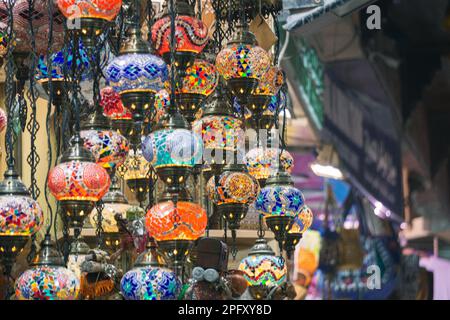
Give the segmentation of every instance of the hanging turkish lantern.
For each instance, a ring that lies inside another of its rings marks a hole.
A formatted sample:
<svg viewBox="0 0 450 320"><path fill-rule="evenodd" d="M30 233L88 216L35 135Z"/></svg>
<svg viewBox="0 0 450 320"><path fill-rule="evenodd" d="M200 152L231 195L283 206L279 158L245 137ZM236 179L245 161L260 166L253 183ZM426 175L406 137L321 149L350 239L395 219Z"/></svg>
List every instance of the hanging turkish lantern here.
<svg viewBox="0 0 450 320"><path fill-rule="evenodd" d="M77 50L77 53L74 52L74 47L72 42L68 44L66 51L64 49L50 56L51 69L47 64L47 56L42 55L39 59L37 68L36 79L38 83L44 90L44 97L50 93L49 88L49 82L52 81L53 95L52 100L55 105L60 106L67 100L64 94L66 85L70 86L71 78L65 78L66 70L71 70L75 55L77 57L76 64L77 69L82 69L81 76L81 80L88 80L92 78L92 74L90 71L90 64L89 57L83 45L80 40Z"/></svg>
<svg viewBox="0 0 450 320"><path fill-rule="evenodd" d="M80 32L79 33L85 47L90 49L95 47L97 39L103 34L108 22L113 21L119 13L122 5L122 0L56 0L60 11L68 20L67 24L69 30Z"/></svg>
<svg viewBox="0 0 450 320"><path fill-rule="evenodd" d="M226 154L229 152L233 154L237 150L238 144L244 140L244 132L242 126L242 121L234 116L232 108L229 102L225 97L225 92L222 82L218 86L210 100L206 105L201 118L195 121L192 126L194 132L202 138L204 149L203 154L204 164L211 168L203 173L207 173L206 177L207 182L212 175L218 175L221 171L226 161Z"/></svg>
<svg viewBox="0 0 450 320"><path fill-rule="evenodd" d="M192 6L185 0L175 0L174 10L176 14L175 21L175 26L176 44L174 50L175 64L178 69L182 73L189 67L193 65L196 57L204 48L208 41L208 29L204 23L196 18ZM171 63L170 59L171 51L171 21L169 4L166 0L161 15L156 18L151 30L152 34L152 42L158 54L163 57L167 64Z"/></svg>
<svg viewBox="0 0 450 320"><path fill-rule="evenodd" d="M37 202L31 198L29 191L20 179L13 167L10 164L1 183L0 181L0 256L5 269L5 274L10 274L12 268L18 255L23 249L31 236L38 232L41 228L44 220L42 210Z"/></svg>
<svg viewBox="0 0 450 320"><path fill-rule="evenodd" d="M152 173L152 169L150 164L144 157L141 150L137 149L136 151L130 150L129 154L124 164L120 167L119 172L123 170L123 177L128 186L133 194L135 194L136 198L140 203L144 202L150 191L151 185L155 179Z"/></svg>
<svg viewBox="0 0 450 320"><path fill-rule="evenodd" d="M112 128L116 130L120 134L128 139L131 134L133 129L133 125L132 114L128 109L124 107L119 94L111 87L106 87L101 90L100 95L101 93L100 105L103 109L103 114L110 119L112 124Z"/></svg>
<svg viewBox="0 0 450 320"><path fill-rule="evenodd" d="M150 239L147 246L147 250L138 257L133 268L124 275L121 281L121 292L126 300L176 300L181 290L181 283L173 271L167 268L164 258L158 253L156 244L153 239Z"/></svg>
<svg viewBox="0 0 450 320"><path fill-rule="evenodd" d="M48 2L45 0L36 0L32 1L26 0L15 0L12 10L14 23L13 28L15 33L14 42L14 54L20 53L27 57L32 50L33 52L30 30L30 20L32 21L34 37L35 51L38 55L45 54L48 49L49 36L52 36L52 50L58 50L64 42L64 18L56 8L54 11L53 16L49 18ZM0 5L0 11L4 13L0 15L0 25L8 26L8 15L7 2L1 0ZM53 33L50 35L50 28L49 19L53 19Z"/></svg>
<svg viewBox="0 0 450 320"><path fill-rule="evenodd" d="M54 248L54 244L51 242L50 235L47 234L41 245L41 248L39 253L31 264L31 268L24 272L17 280L15 286L15 295L17 300L76 300L79 294L80 284L75 274L70 270L65 267L64 262L58 251Z"/></svg>
<svg viewBox="0 0 450 320"><path fill-rule="evenodd" d="M255 201L260 190L258 182L251 175L247 173L245 165L234 164L230 164L225 166L221 175L217 177L211 177L207 184L207 191L210 198L216 206L218 215L224 218L227 223L227 227L232 231L233 244L232 253L234 258L237 255L235 244L236 238L236 230L240 228L240 222L244 219L247 214L249 205Z"/></svg>
<svg viewBox="0 0 450 320"><path fill-rule="evenodd" d="M83 146L84 141L77 133L72 140L71 145L65 153L59 158L59 164L49 172L47 184L50 191L59 202L62 209L63 218L68 220L69 224L75 228L81 229L85 219L93 209L96 203L105 195L109 188L111 182L110 177L105 169L101 166L95 163L95 159L91 152Z"/></svg>
<svg viewBox="0 0 450 320"><path fill-rule="evenodd" d="M109 172L110 176L114 176L116 168L125 162L129 149L129 145L127 139L119 133L111 129L111 124L109 119L104 116L101 106L99 105L94 112L86 120L81 123L81 128L80 135L84 142L84 147L90 151L94 156L97 163Z"/></svg>
<svg viewBox="0 0 450 320"><path fill-rule="evenodd" d="M139 143L139 133L141 132L143 123L151 110L157 92L163 89L168 78L168 71L167 66L162 59L152 54L150 47L142 38L139 22L140 20L139 13L133 18L137 21L128 21L128 25L127 36L120 50L119 54L105 69L106 78L115 91L120 94L124 107L132 113L137 137L135 142ZM136 6L134 9L137 13L140 9L140 2L136 1L132 3Z"/></svg>
<svg viewBox="0 0 450 320"><path fill-rule="evenodd" d="M245 157L245 162L250 174L257 179L261 187L264 187L267 179L278 171L279 168L289 173L292 171L294 163L292 155L286 150L282 150L278 148L273 148L269 146L267 147L258 147L250 150Z"/></svg>
<svg viewBox="0 0 450 320"><path fill-rule="evenodd" d="M207 224L207 215L205 210L199 205L195 203L186 195L180 195L177 202L172 201L169 197L160 199L163 201L150 208L146 216L146 226L149 233L157 242L159 247L179 276L183 274L183 266L193 244L198 238L204 234Z"/></svg>
<svg viewBox="0 0 450 320"><path fill-rule="evenodd" d="M299 242L306 231L311 227L313 222L314 216L311 210L308 206L304 205L299 214L296 218L292 226L287 235L283 246L286 251L289 258L294 251L296 246Z"/></svg>
<svg viewBox="0 0 450 320"><path fill-rule="evenodd" d="M126 220L127 216L127 211L131 209L133 206L129 204L127 199L121 190L118 179L114 176L109 190L102 198L103 206L101 213L101 218L102 230L106 233L119 233L119 229L115 217L119 216ZM98 212L96 208L90 213L90 222L92 226L98 226Z"/></svg>
<svg viewBox="0 0 450 320"><path fill-rule="evenodd" d="M269 129L262 126L266 123L261 123L262 117L265 112L269 110L269 115L272 113L269 109L269 104L271 103L272 97L276 96L281 88L284 82L284 75L282 71L276 66L271 66L267 71L259 80L258 85L252 93L248 98L248 102L247 106L252 113L251 121L255 129Z"/></svg>
<svg viewBox="0 0 450 320"><path fill-rule="evenodd" d="M217 56L216 63L217 70L223 77L227 81L227 85L233 95L238 98L239 102L243 107L247 106L248 98L258 86L259 81L266 73L270 66L270 58L268 53L263 49L256 45L256 38L254 34L250 32L247 25L238 25L235 34L232 39L225 48L221 50Z"/></svg>
<svg viewBox="0 0 450 320"><path fill-rule="evenodd" d="M155 110L155 115L153 120L153 124L155 124L159 123L162 118L167 112L170 105L170 95L165 88L156 93L154 106Z"/></svg>
<svg viewBox="0 0 450 320"><path fill-rule="evenodd" d="M204 60L196 59L192 65L187 68L186 72L180 80L179 88L177 88L176 97L178 106L180 111L186 118L190 122L194 121L197 113L201 108L205 99L213 93L219 81L219 75L214 65Z"/></svg>
<svg viewBox="0 0 450 320"><path fill-rule="evenodd" d="M285 261L280 257L276 256L272 249L263 238L259 238L251 249L247 257L242 260L239 266L239 270L243 272L244 276L248 283L248 289L252 297L257 300L262 300L268 297L271 291L281 286L286 281L287 269Z"/></svg>
<svg viewBox="0 0 450 320"><path fill-rule="evenodd" d="M264 218L266 224L275 235L276 239L279 243L281 251L282 245L286 238L289 231L292 227L293 223L300 213L305 203L304 197L301 191L295 187L291 177L289 173L283 171L279 171L268 178L266 183L266 187L262 189L256 201L256 209Z"/></svg>

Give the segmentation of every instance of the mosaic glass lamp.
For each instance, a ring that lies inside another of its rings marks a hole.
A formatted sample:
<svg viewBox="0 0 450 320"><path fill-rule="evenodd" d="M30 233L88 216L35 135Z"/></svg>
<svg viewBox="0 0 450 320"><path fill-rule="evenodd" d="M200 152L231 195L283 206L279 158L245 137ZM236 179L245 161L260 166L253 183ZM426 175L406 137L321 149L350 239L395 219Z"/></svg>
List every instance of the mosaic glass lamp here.
<svg viewBox="0 0 450 320"><path fill-rule="evenodd" d="M181 275L184 262L188 255L195 240L204 234L207 224L207 216L206 212L200 205L193 203L188 197L180 196L179 201L175 203L168 198L152 207L147 213L146 220L146 226L149 233L158 243L159 247L178 275Z"/></svg>
<svg viewBox="0 0 450 320"><path fill-rule="evenodd" d="M207 191L210 198L216 206L219 216L222 216L228 223L228 227L232 230L239 229L240 221L245 218L248 210L248 206L254 202L260 190L259 185L255 178L248 174L245 165L231 164L225 166L221 175L217 177L211 177L207 184Z"/></svg>
<svg viewBox="0 0 450 320"><path fill-rule="evenodd" d="M170 95L166 89L163 89L157 93L155 97L155 101L154 106L155 112L154 119L153 123L155 124L159 123L162 118L167 112L168 109L170 105Z"/></svg>
<svg viewBox="0 0 450 320"><path fill-rule="evenodd" d="M272 97L277 95L282 86L284 82L284 75L282 71L276 66L271 66L267 71L260 79L258 85L249 97L247 106L252 113L254 118L260 119L264 112L268 110L268 105L271 103Z"/></svg>
<svg viewBox="0 0 450 320"><path fill-rule="evenodd" d="M151 53L150 46L143 40L139 26L132 25L127 32L127 37L121 48L118 56L106 67L105 72L106 78L112 87L121 97L123 105L132 113L134 121L142 124L146 115L150 110L155 98L155 94L165 88L165 83L168 79L168 68L164 61Z"/></svg>
<svg viewBox="0 0 450 320"><path fill-rule="evenodd" d="M277 172L280 167L285 171L289 173L292 171L294 163L293 157L291 155L287 150L282 150L278 148L266 147L259 147L251 150L246 154L245 158L245 162L247 166L248 170L251 175L257 179L262 187L264 186L266 181L269 177Z"/></svg>
<svg viewBox="0 0 450 320"><path fill-rule="evenodd" d="M103 109L103 114L111 120L112 127L120 134L128 139L132 132L133 127L132 114L128 109L124 107L119 94L111 87L106 87L101 90L101 96L100 105Z"/></svg>
<svg viewBox="0 0 450 320"><path fill-rule="evenodd" d="M129 204L127 199L121 190L118 180L115 176L108 192L103 196L102 201L104 205L102 212L102 228L105 233L118 233L119 231L115 217L118 215L123 218L127 218L127 211L131 209L133 206ZM90 222L92 226L97 226L98 222L98 212L96 208L90 213Z"/></svg>
<svg viewBox="0 0 450 320"><path fill-rule="evenodd" d="M248 98L258 86L259 81L266 73L270 66L270 58L268 53L263 49L256 45L256 37L248 30L248 26L239 25L232 39L222 51L217 55L216 66L219 72L227 82L228 87L234 96L236 96L241 104L247 105Z"/></svg>
<svg viewBox="0 0 450 320"><path fill-rule="evenodd" d="M282 285L286 281L287 267L284 260L280 257L276 256L274 252L267 243L265 239L259 238L251 249L248 256L241 261L238 269L243 272L244 276L248 283L250 293L254 299L259 300L265 299L271 290Z"/></svg>
<svg viewBox="0 0 450 320"><path fill-rule="evenodd" d="M129 154L124 164L118 169L120 174L122 174L124 179L131 191L136 197L139 202L143 202L146 198L150 191L150 187L152 175L152 169L150 164L144 157L141 150L137 149L136 151L130 150Z"/></svg>
<svg viewBox="0 0 450 320"><path fill-rule="evenodd" d="M196 18L193 9L186 0L175 0L175 10L177 14L175 21L176 47L175 48L175 61L176 67L180 70L185 70L194 63L195 58L204 48L208 41L208 30L205 24L200 20ZM170 61L171 19L169 13L169 5L166 0L161 16L157 17L155 22L152 27L152 42L158 54L160 54L169 65Z"/></svg>
<svg viewBox="0 0 450 320"><path fill-rule="evenodd" d="M90 151L94 156L96 163L106 169L111 176L114 176L116 168L125 162L129 149L129 144L127 139L115 130L111 130L111 123L109 119L104 116L102 107L99 105L93 114L89 115L87 119L81 123L81 128L80 135L84 142L84 147Z"/></svg>
<svg viewBox="0 0 450 320"><path fill-rule="evenodd" d="M204 163L212 170L204 171L209 173L205 177L209 180L211 176L220 173L224 165L227 152L233 152L237 150L238 145L244 138L244 133L241 120L234 116L233 110L231 105L225 97L225 92L224 85L221 81L205 107L201 118L193 122L193 131L198 135L202 137L204 148Z"/></svg>
<svg viewBox="0 0 450 320"><path fill-rule="evenodd" d="M71 70L74 58L74 49L72 43L68 46L66 54L63 49L54 54L50 57L51 69L47 66L47 56L41 55L39 58L36 75L36 80L45 92L45 96L50 94L50 79L52 83L53 94L52 101L55 105L60 106L64 103L65 99L64 94L65 87L64 80L69 81L71 79L65 79L65 75ZM80 40L79 44L76 65L77 68L82 68L83 70L81 74L81 80L87 80L91 79L92 75L90 72L90 66L89 57L83 45Z"/></svg>
<svg viewBox="0 0 450 320"><path fill-rule="evenodd" d="M95 159L89 150L84 147L84 141L79 135L75 135L68 150L60 157L59 164L49 172L47 184L49 189L52 194L60 203L62 208L62 212L69 221L72 227L77 228L82 228L85 219L93 209L96 203L105 195L109 188L111 182L110 177L106 170L101 166L95 163Z"/></svg>
<svg viewBox="0 0 450 320"><path fill-rule="evenodd" d="M57 4L61 12L68 20L68 24L74 29L79 31L82 40L86 47L93 48L96 42L96 38L102 35L106 24L110 21L113 21L119 13L122 5L122 0L57 0Z"/></svg>
<svg viewBox="0 0 450 320"><path fill-rule="evenodd" d="M181 289L181 283L173 271L167 268L165 260L158 252L154 240L150 239L146 252L142 253L136 260L134 267L124 275L121 281L121 292L126 300L177 300Z"/></svg>
<svg viewBox="0 0 450 320"><path fill-rule="evenodd" d="M212 94L217 86L219 79L219 75L214 65L204 60L196 59L193 64L187 68L186 73L181 80L180 88L177 89L176 96L177 101L180 111L186 118L190 122L194 121L197 113L202 106L205 99Z"/></svg>
<svg viewBox="0 0 450 320"><path fill-rule="evenodd" d="M29 31L30 27L29 20L31 19L33 23L33 28L35 36L35 47L37 55L46 54L49 37L49 26L48 3L46 0L37 0L33 1L33 10L30 9L28 0L15 0L13 10L14 24L13 28L15 32L15 44L14 53L25 53L27 56L32 49L30 32ZM56 8L53 17L52 50L58 51L64 42L64 18ZM8 26L8 16L6 2L1 0L0 5L0 10L2 13L0 16L0 25L4 26Z"/></svg>
<svg viewBox="0 0 450 320"><path fill-rule="evenodd" d="M31 198L29 191L20 179L14 168L10 166L5 173L4 179L0 184L0 257L5 268L5 273L9 275L14 264L17 256L23 249L32 235L33 235L41 229L44 219L42 210L37 202Z"/></svg>
<svg viewBox="0 0 450 320"><path fill-rule="evenodd" d="M283 171L279 171L268 178L266 183L266 187L263 188L258 196L255 206L257 211L263 216L267 225L274 233L277 240L281 247L294 222L300 213L305 203L304 197L302 193L299 189L295 188L291 177L289 173Z"/></svg>
<svg viewBox="0 0 450 320"><path fill-rule="evenodd" d="M284 248L288 254L288 258L294 251L296 246L299 242L306 231L311 227L313 222L314 216L311 210L308 206L304 205L299 214L295 219L290 231L288 233L284 244Z"/></svg>
<svg viewBox="0 0 450 320"><path fill-rule="evenodd" d="M15 297L19 300L76 300L79 294L80 284L78 279L74 273L65 267L63 259L52 243L49 235L47 235L42 243L40 251L32 263L31 268L26 271L16 280L15 287Z"/></svg>

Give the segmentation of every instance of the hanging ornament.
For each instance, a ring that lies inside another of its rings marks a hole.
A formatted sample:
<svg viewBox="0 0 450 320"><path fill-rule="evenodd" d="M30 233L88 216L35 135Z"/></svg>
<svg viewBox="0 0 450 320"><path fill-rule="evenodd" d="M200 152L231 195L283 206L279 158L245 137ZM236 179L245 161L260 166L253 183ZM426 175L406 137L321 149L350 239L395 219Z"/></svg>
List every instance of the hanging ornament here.
<svg viewBox="0 0 450 320"><path fill-rule="evenodd" d="M294 163L293 157L291 155L287 150L282 150L278 148L266 147L258 147L251 150L246 154L245 158L245 162L247 166L248 170L251 175L257 179L261 186L261 188L265 186L266 181L269 177L277 172L281 165L282 170L291 173Z"/></svg>
<svg viewBox="0 0 450 320"><path fill-rule="evenodd" d="M48 4L46 0L36 0L32 1L32 7L33 11L30 10L30 0L15 0L14 5L12 9L13 13L15 38L14 39L14 53L24 53L28 56L31 51L33 51L30 30L30 20L32 20L35 43L35 52L39 55L46 54L50 35L52 38L52 46L51 50L59 50L64 42L64 19L59 11L55 8L53 15L50 19L53 19L53 33L50 34L49 25ZM8 13L7 6L5 1L0 1L0 10L3 14L0 15L0 27L8 25Z"/></svg>
<svg viewBox="0 0 450 320"><path fill-rule="evenodd" d="M167 91L166 89L163 89L157 93L155 97L155 101L154 105L155 111L155 115L153 123L155 124L159 123L162 118L167 112L168 109L170 105L170 95Z"/></svg>
<svg viewBox="0 0 450 320"><path fill-rule="evenodd" d="M234 116L230 103L225 97L226 94L222 83L220 83L211 98L210 102L206 104L204 111L201 118L193 122L193 131L202 138L204 149L203 156L204 164L208 166L210 170L205 171L207 180L208 181L212 175L218 175L221 171L226 161L226 156L227 152L234 154L240 142L244 141L244 132L242 126L242 121Z"/></svg>
<svg viewBox="0 0 450 320"><path fill-rule="evenodd" d="M267 110L270 115L272 112L269 107L269 105L272 101L272 97L276 96L281 88L284 82L284 75L282 71L276 66L271 66L267 71L260 79L258 85L249 97L247 106L252 113L252 121L255 129L269 129L264 127L265 123L261 123L262 117Z"/></svg>
<svg viewBox="0 0 450 320"><path fill-rule="evenodd" d="M90 49L95 47L96 39L102 35L109 21L113 21L119 13L122 5L122 0L57 0L57 4L61 12L67 19L67 25L69 30L78 31L85 47Z"/></svg>
<svg viewBox="0 0 450 320"><path fill-rule="evenodd" d="M299 214L296 218L290 230L287 235L283 246L287 253L289 258L294 251L296 246L299 242L306 231L311 227L313 222L314 216L311 210L308 206L304 205Z"/></svg>
<svg viewBox="0 0 450 320"><path fill-rule="evenodd" d="M101 96L100 105L103 109L103 114L111 120L112 126L117 132L127 138L129 138L133 128L132 113L126 108L125 108L118 93L116 93L112 87L105 87L100 92Z"/></svg>
<svg viewBox="0 0 450 320"><path fill-rule="evenodd" d="M158 245L178 275L183 274L183 266L192 246L194 241L204 234L207 223L207 215L205 210L199 205L191 202L190 198L184 195L181 195L178 202L171 201L170 197L165 199L151 208L147 213L146 220L146 226L149 233L157 241Z"/></svg>
<svg viewBox="0 0 450 320"><path fill-rule="evenodd" d="M243 272L249 286L248 288L252 297L257 300L262 300L267 298L273 290L282 285L286 281L287 267L284 260L280 257L276 256L274 252L264 238L259 238L251 249L247 257L242 260L239 266L239 270Z"/></svg>
<svg viewBox="0 0 450 320"><path fill-rule="evenodd" d="M85 219L93 209L96 203L105 195L109 188L111 181L107 171L102 167L95 163L95 159L91 153L83 146L84 142L78 134L72 139L70 148L59 158L59 164L50 171L48 177L48 188L56 199L60 202L64 219L68 219L72 227L81 229Z"/></svg>
<svg viewBox="0 0 450 320"><path fill-rule="evenodd" d="M125 181L130 189L130 191L136 195L136 199L141 203L143 203L150 192L150 188L151 182L155 180L152 174L152 169L150 164L144 157L141 150L137 149L136 151L130 150L129 154L124 164L121 166L124 172L123 175Z"/></svg>
<svg viewBox="0 0 450 320"><path fill-rule="evenodd" d="M32 199L28 190L18 176L13 167L9 166L4 176L4 180L0 184L0 256L5 269L5 274L9 274L18 254L22 251L31 236L38 232L41 228L43 224L43 213L38 203Z"/></svg>
<svg viewBox="0 0 450 320"><path fill-rule="evenodd" d="M188 67L185 74L181 80L180 88L177 89L176 96L177 101L180 111L186 118L190 122L194 121L197 113L202 106L205 99L212 94L217 86L219 79L219 75L214 65L204 60L196 59L192 65Z"/></svg>
<svg viewBox="0 0 450 320"><path fill-rule="evenodd" d="M128 218L127 217L127 211L131 209L133 206L129 204L127 199L121 190L117 177L113 177L113 181L108 192L103 196L102 201L104 206L101 211L102 219L102 228L105 233L118 233L119 231L115 217L118 216L124 219ZM98 225L98 212L96 208L91 212L89 219L90 218L91 225L96 226Z"/></svg>
<svg viewBox="0 0 450 320"><path fill-rule="evenodd" d="M207 184L207 191L210 198L216 206L218 215L224 218L227 223L227 227L231 230L233 241L232 255L235 257L237 252L235 244L236 240L236 230L240 228L240 222L244 219L247 214L249 205L255 201L260 190L258 182L250 175L246 171L245 165L233 164L229 164L224 167L221 175L217 177L211 177Z"/></svg>
<svg viewBox="0 0 450 320"><path fill-rule="evenodd" d="M247 105L248 98L257 87L259 82L270 67L270 58L268 53L263 49L256 45L256 37L248 30L248 26L238 25L235 34L232 39L225 48L221 50L217 56L216 63L216 67L219 72L227 82L228 87L234 96L238 98L240 104L243 106Z"/></svg>
<svg viewBox="0 0 450 320"><path fill-rule="evenodd" d="M109 119L104 116L101 106L98 106L94 112L94 113L89 116L88 119L82 122L81 127L80 135L84 142L84 147L90 151L94 156L97 164L98 164L108 171L111 176L114 176L116 167L124 163L129 149L129 145L127 139L119 133L111 129L111 124Z"/></svg>
<svg viewBox="0 0 450 320"><path fill-rule="evenodd" d="M182 72L190 66L194 64L195 57L204 49L208 41L208 31L206 26L202 21L197 19L193 9L186 0L176 0L174 9L176 14L175 23L175 27L176 45L174 49L175 61L175 65ZM169 4L166 0L161 15L157 17L151 29L152 35L152 41L155 48L159 55L163 57L167 64L170 64L171 44L171 21Z"/></svg>
<svg viewBox="0 0 450 320"><path fill-rule="evenodd" d="M75 274L70 270L64 267L64 262L60 254L54 247L49 235L47 234L41 245L40 252L32 263L31 268L24 272L17 280L15 286L15 295L17 300L76 300L79 293L80 284Z"/></svg>
<svg viewBox="0 0 450 320"><path fill-rule="evenodd" d="M147 246L147 250L137 258L134 267L124 275L121 281L121 292L126 300L177 300L181 288L181 284L178 278L171 270L167 268L165 260L158 252L154 240L150 239Z"/></svg>
<svg viewBox="0 0 450 320"><path fill-rule="evenodd" d="M267 178L266 187L262 189L256 201L256 209L264 218L267 225L275 235L275 237L279 243L281 251L283 242L286 240L286 237L294 222L300 213L305 203L304 197L301 191L295 188L291 177L287 172L280 171Z"/></svg>

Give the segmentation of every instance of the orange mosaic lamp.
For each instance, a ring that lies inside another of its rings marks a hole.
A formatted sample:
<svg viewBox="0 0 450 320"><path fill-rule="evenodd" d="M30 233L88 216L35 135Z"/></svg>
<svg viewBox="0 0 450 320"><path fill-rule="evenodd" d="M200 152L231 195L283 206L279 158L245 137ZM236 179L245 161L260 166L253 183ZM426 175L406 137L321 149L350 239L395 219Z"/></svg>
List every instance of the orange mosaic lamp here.
<svg viewBox="0 0 450 320"><path fill-rule="evenodd" d="M119 13L122 5L122 0L57 0L57 4L60 11L69 21L69 25L80 31L81 36L83 40L84 46L92 48L95 44L95 38L99 37L102 34L103 28L106 22L114 20Z"/></svg>
<svg viewBox="0 0 450 320"><path fill-rule="evenodd" d="M292 226L286 236L286 240L284 243L284 248L287 253L289 258L294 251L296 246L302 238L304 233L312 226L314 218L313 212L308 206L304 205L299 213L296 217Z"/></svg>
<svg viewBox="0 0 450 320"><path fill-rule="evenodd" d="M77 134L72 141L71 147L64 153L60 159L60 164L53 168L49 173L47 182L49 190L56 199L60 202L63 213L69 220L70 224L74 227L81 228L85 219L93 209L95 205L107 192L111 183L110 177L107 171L101 166L95 163L95 159L91 153L83 146L83 140Z"/></svg>
<svg viewBox="0 0 450 320"><path fill-rule="evenodd" d="M157 242L159 247L166 257L167 261L170 261L177 275L181 275L184 262L189 253L194 241L203 235L206 229L207 223L207 213L200 205L190 202L190 199L181 197L180 202L167 201L159 203L154 206L147 212L146 219L146 226L149 233Z"/></svg>
<svg viewBox="0 0 450 320"><path fill-rule="evenodd" d="M175 62L177 67L181 70L185 70L194 63L196 55L202 52L208 41L208 30L205 24L200 20L196 18L192 7L188 4L186 0L176 0L175 3L177 15L175 21L176 46L175 51ZM170 63L171 18L169 14L169 6L167 2L164 5L164 9L160 17L158 17L152 27L152 41L155 48L159 55L163 57L166 63Z"/></svg>

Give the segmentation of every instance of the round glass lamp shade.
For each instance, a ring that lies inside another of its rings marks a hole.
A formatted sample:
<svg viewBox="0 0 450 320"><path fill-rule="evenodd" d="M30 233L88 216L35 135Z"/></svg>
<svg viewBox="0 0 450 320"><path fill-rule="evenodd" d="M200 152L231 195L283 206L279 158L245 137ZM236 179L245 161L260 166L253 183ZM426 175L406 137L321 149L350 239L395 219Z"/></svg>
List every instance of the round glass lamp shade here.
<svg viewBox="0 0 450 320"><path fill-rule="evenodd" d="M58 7L64 16L69 19L88 18L94 18L106 20L111 21L119 14L122 4L122 0L57 0Z"/></svg>
<svg viewBox="0 0 450 320"><path fill-rule="evenodd" d="M201 21L192 16L184 15L178 15L175 20L176 48L176 52L189 52L195 54L200 53L206 45L208 40L208 30L205 24ZM157 52L161 57L170 53L171 16L166 16L154 22L152 29L152 42Z"/></svg>
<svg viewBox="0 0 450 320"><path fill-rule="evenodd" d="M36 54L43 54L47 52L49 36L49 25L48 4L46 0L37 0L33 1L33 9L30 13L29 0L17 0L12 3L14 3L13 12L14 24L13 28L15 32L15 52L27 52L32 51L29 20L31 19L33 23L33 29L35 37ZM53 50L59 50L64 41L64 19L59 11L55 9L53 18L53 32L52 36L53 40ZM0 15L0 25L4 26L8 26L8 14L6 1L0 1L0 11L4 13Z"/></svg>
<svg viewBox="0 0 450 320"><path fill-rule="evenodd" d="M7 127L8 121L7 113L2 109L0 107L0 132L3 132L6 127Z"/></svg>
<svg viewBox="0 0 450 320"><path fill-rule="evenodd" d="M73 46L71 43L68 48L66 54L63 49L54 54L50 57L51 65L51 71L47 64L47 56L40 56L37 69L36 78L40 83L48 81L51 77L52 81L64 80L65 70L71 70L74 58L73 50ZM78 50L78 57L76 63L77 69L82 68L83 70L81 77L82 80L87 80L91 77L90 70L90 60L88 55L81 41L80 40Z"/></svg>
<svg viewBox="0 0 450 320"><path fill-rule="evenodd" d="M270 59L269 55L265 50L258 46L249 44L235 44L235 43L227 46L217 55L216 66L219 73L223 76L225 80L245 78L261 79L267 71L270 65Z"/></svg>
<svg viewBox="0 0 450 320"><path fill-rule="evenodd" d="M131 270L124 275L121 281L121 292L126 300L176 300L182 287L181 283L176 276L174 272L166 268L154 267L138 267Z"/></svg>
<svg viewBox="0 0 450 320"><path fill-rule="evenodd" d="M130 151L130 154L127 158L125 162L122 166L124 174L123 175L125 181L137 179L148 179L150 176L151 165L144 157L142 154L142 151L138 150L136 154L132 151Z"/></svg>
<svg viewBox="0 0 450 320"><path fill-rule="evenodd" d="M218 84L219 79L219 75L215 66L207 61L199 59L196 59L193 65L188 67L186 71L186 74L182 80L182 84L181 89L179 93L190 94L196 94L204 96L209 96L214 91Z"/></svg>
<svg viewBox="0 0 450 320"><path fill-rule="evenodd" d="M168 71L167 66L161 58L150 54L142 54L135 53L131 54L118 55L106 68L105 73L106 78L117 93L122 94L136 92L147 92L156 93L164 88L164 84L168 79Z"/></svg>
<svg viewBox="0 0 450 320"><path fill-rule="evenodd" d="M215 150L219 149L232 151L236 150L238 143L243 137L244 133L242 129L242 121L239 119L232 116L210 115L195 121L192 126L194 132L198 135L202 137L203 143L205 149Z"/></svg>
<svg viewBox="0 0 450 320"><path fill-rule="evenodd" d="M108 170L112 169L113 170L118 166L124 163L129 150L129 144L127 139L116 131L110 130L83 130L79 133L84 140L84 146L94 155L97 164Z"/></svg>
<svg viewBox="0 0 450 320"><path fill-rule="evenodd" d="M313 212L312 211L308 206L304 205L299 214L295 219L291 229L288 233L295 234L302 234L306 232L312 225L314 218Z"/></svg>
<svg viewBox="0 0 450 320"><path fill-rule="evenodd" d="M242 260L239 266L239 270L243 272L244 276L249 286L262 286L269 287L278 286L285 282L287 271L286 263L279 257L274 255L250 255Z"/></svg>
<svg viewBox="0 0 450 320"><path fill-rule="evenodd" d="M271 66L267 71L261 78L259 81L258 87L254 90L253 95L259 95L272 96L276 95L281 88L284 82L284 75L282 71L276 66Z"/></svg>
<svg viewBox="0 0 450 320"><path fill-rule="evenodd" d="M256 200L256 210L265 217L270 217L283 216L296 218L304 205L305 201L304 197L301 191L293 186L285 185L269 185L262 189Z"/></svg>
<svg viewBox="0 0 450 320"><path fill-rule="evenodd" d="M0 235L5 236L29 236L34 234L40 230L44 222L44 218L42 210L38 203L29 196L15 195L0 195Z"/></svg>
<svg viewBox="0 0 450 320"><path fill-rule="evenodd" d="M207 184L207 190L209 197L213 200L215 204L219 205L231 203L250 204L254 202L259 192L259 184L252 176L245 172L225 171L218 177L218 185L216 185L215 177L210 178Z"/></svg>
<svg viewBox="0 0 450 320"><path fill-rule="evenodd" d="M66 268L58 266L36 266L24 272L17 280L15 284L15 295L18 300L76 300L78 296L80 286L79 281L75 274L70 270Z"/></svg>
<svg viewBox="0 0 450 320"><path fill-rule="evenodd" d="M195 164L200 163L202 156L202 141L200 137L191 131L186 129L164 129L153 132L145 138L142 144L142 149L145 159L156 169L166 167L194 167Z"/></svg>
<svg viewBox="0 0 450 320"><path fill-rule="evenodd" d="M118 233L119 231L115 217L117 213L124 218L128 217L127 216L127 211L131 209L133 206L123 203L105 203L102 212L102 227L105 233ZM98 212L96 208L91 212L90 217L90 222L92 226L97 226L98 216Z"/></svg>
<svg viewBox="0 0 450 320"><path fill-rule="evenodd" d="M148 211L146 217L146 226L149 233L157 241L184 240L195 240L204 234L207 224L207 215L205 210L199 205L194 203L179 201L176 205L171 201L170 201L157 204Z"/></svg>
<svg viewBox="0 0 450 320"><path fill-rule="evenodd" d="M281 163L281 168L290 173L293 168L293 158L288 151L275 148L271 148L259 147L253 149L249 151L245 157L245 162L247 166L249 173L254 177L259 180L264 180L273 174L279 169Z"/></svg>
<svg viewBox="0 0 450 320"><path fill-rule="evenodd" d="M110 177L105 169L99 165L91 162L70 161L70 162L61 163L50 171L48 178L48 188L58 201L72 200L76 200L97 202L105 195L109 188L111 182Z"/></svg>
<svg viewBox="0 0 450 320"><path fill-rule="evenodd" d="M119 94L115 92L113 88L109 87L106 87L101 90L101 96L100 105L103 109L103 114L107 117L113 120L128 119L132 120L132 115L130 111L124 106L122 102Z"/></svg>

